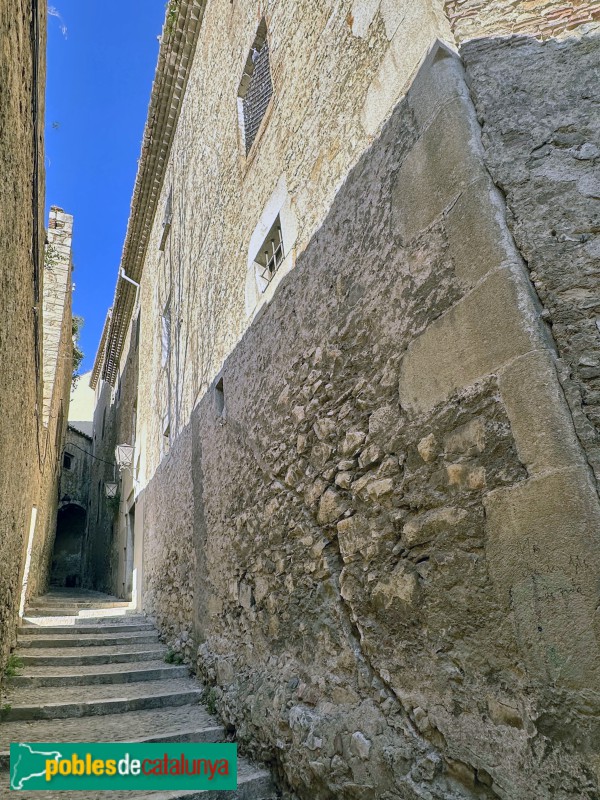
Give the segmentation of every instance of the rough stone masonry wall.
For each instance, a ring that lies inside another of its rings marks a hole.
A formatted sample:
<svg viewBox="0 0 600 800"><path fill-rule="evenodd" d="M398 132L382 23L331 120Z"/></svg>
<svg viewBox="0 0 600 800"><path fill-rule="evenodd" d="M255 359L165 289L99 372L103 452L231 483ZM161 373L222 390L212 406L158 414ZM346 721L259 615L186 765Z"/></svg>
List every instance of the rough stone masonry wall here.
<svg viewBox="0 0 600 800"><path fill-rule="evenodd" d="M596 723L600 678L595 616L600 512L597 493L557 377L554 347L521 258L508 231L504 204L484 167L479 128L458 61L439 49L422 68L407 96L340 190L327 218L270 304L226 361L223 372L225 413L211 391L201 400L164 476L160 470L146 489L144 503L159 509L170 488L188 479L190 442L194 494L178 498L194 516L194 524L175 529L164 509L148 528L144 567L144 606L161 608L161 626L193 627L200 675L211 685L211 699L248 749L273 763L299 798L375 800L418 798L591 799L598 794ZM182 556L170 570L172 553L195 553L195 619L177 621L191 582Z"/></svg>
<svg viewBox="0 0 600 800"><path fill-rule="evenodd" d="M494 180L505 195L510 214L509 225L527 265L554 336L563 365L563 382L580 437L596 476L600 480L600 130L600 104L597 87L600 70L600 29L592 33L542 43L530 37L472 41L462 48L472 92L483 128L486 162Z"/></svg>
<svg viewBox="0 0 600 800"><path fill-rule="evenodd" d="M492 36L524 34L533 35L546 39L570 32L600 20L600 0L445 0L444 6L457 42L461 43L474 38L483 38Z"/></svg>
<svg viewBox="0 0 600 800"><path fill-rule="evenodd" d="M45 71L45 3L40 6L40 39L38 71L38 85L34 86L34 55L31 26L32 4L29 0L17 0L0 4L0 183L0 297L3 301L0 322L0 681L9 649L14 642L16 615L19 605L19 581L34 500L37 461L35 405L39 387L36 382L34 307L37 301L34 286L34 262L32 255L36 247L41 260L43 241L43 114ZM35 194L35 147L40 154L37 171L38 194ZM39 234L37 242L33 217L37 217ZM37 108L37 130L34 112Z"/></svg>
<svg viewBox="0 0 600 800"><path fill-rule="evenodd" d="M52 206L49 217L48 240L43 274L42 357L43 391L42 420L39 436L40 454L37 502L38 511L29 567L25 576L27 600L46 592L49 585L52 557L55 538L62 453L66 435L73 366L71 259L73 217Z"/></svg>
<svg viewBox="0 0 600 800"><path fill-rule="evenodd" d="M188 660L194 660L196 650L192 636L194 615L194 591L197 581L197 568L194 535L194 493L192 473L192 447L191 426L187 425L159 468L151 490L144 493L143 512L144 531L143 552L144 563L142 595L144 611L154 618L164 638Z"/></svg>
<svg viewBox="0 0 600 800"><path fill-rule="evenodd" d="M89 502L91 463L91 456L92 444L90 437L69 425L66 433L65 450L72 456L71 469L62 468L60 482L60 497L69 496L69 502L73 502L79 505L87 511Z"/></svg>
<svg viewBox="0 0 600 800"><path fill-rule="evenodd" d="M102 591L110 591L112 576L115 567L113 551L115 512L106 501L104 482L111 482L118 478L115 465L115 450L117 442L117 420L116 398L109 384L103 381L98 391L94 412L93 431L93 454L89 497L88 520L84 549L83 580L84 587Z"/></svg>

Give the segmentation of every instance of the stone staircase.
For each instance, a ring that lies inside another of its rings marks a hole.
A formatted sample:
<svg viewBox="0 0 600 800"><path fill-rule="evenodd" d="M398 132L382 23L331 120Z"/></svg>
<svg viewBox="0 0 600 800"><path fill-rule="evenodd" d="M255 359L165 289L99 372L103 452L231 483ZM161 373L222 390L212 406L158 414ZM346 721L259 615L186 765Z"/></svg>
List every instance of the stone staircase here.
<svg viewBox="0 0 600 800"><path fill-rule="evenodd" d="M18 633L17 655L22 663L17 676L7 679L2 700L3 720L0 724L0 797L9 796L9 751L11 742L111 742L227 742L225 730L201 704L202 686L190 676L188 667L165 663L166 647L159 642L157 631L143 616L131 610L130 604L102 594L80 590L56 590L31 603ZM238 789L226 795L239 800L274 800L277 796L269 774L238 757ZM221 791L113 792L86 793L86 800L194 800L216 800L224 795ZM72 792L43 792L44 799L56 800L70 796ZM26 800L36 800L38 793L22 791L16 796Z"/></svg>

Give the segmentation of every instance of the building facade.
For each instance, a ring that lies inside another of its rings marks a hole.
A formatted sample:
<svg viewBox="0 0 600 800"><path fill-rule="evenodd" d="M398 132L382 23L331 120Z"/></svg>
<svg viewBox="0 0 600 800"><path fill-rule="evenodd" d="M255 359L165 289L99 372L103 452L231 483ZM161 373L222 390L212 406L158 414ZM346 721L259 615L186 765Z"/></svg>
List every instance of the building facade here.
<svg viewBox="0 0 600 800"><path fill-rule="evenodd" d="M62 465L58 501L56 528L50 576L50 585L71 588L83 586L83 555L89 505L92 451L91 421L89 425L90 431L86 432L82 425L69 422L66 433L66 439L62 456Z"/></svg>
<svg viewBox="0 0 600 800"><path fill-rule="evenodd" d="M95 584L136 600L209 685L220 714L254 755L271 763L287 787L300 798L595 798L599 787L596 724L600 663L596 614L600 509L596 395L599 370L597 180L600 138L593 88L598 65L598 3L531 3L449 2L204 3L182 0L169 5L116 293L91 378L97 394L93 450L121 463L118 512L102 514L108 472L92 476L98 519L87 535L104 566Z"/></svg>
<svg viewBox="0 0 600 800"><path fill-rule="evenodd" d="M40 454L36 479L36 520L29 530L23 569L20 610L22 615L29 600L44 593L49 587L56 528L63 451L67 429L73 370L72 283L72 251L73 217L55 205L50 210L44 255L42 301L42 363L41 370L42 384L41 417L38 435Z"/></svg>
<svg viewBox="0 0 600 800"><path fill-rule="evenodd" d="M15 641L17 620L29 597L43 590L48 580L49 560L53 541L60 458L65 431L72 367L70 268L70 235L57 230L73 221L54 209L50 213L48 240L56 248L55 257L49 258L44 220L44 118L46 5L35 0L25 0L3 5L0 11L0 157L3 181L0 189L0 294L2 298L2 317L0 321L0 574L0 677Z"/></svg>

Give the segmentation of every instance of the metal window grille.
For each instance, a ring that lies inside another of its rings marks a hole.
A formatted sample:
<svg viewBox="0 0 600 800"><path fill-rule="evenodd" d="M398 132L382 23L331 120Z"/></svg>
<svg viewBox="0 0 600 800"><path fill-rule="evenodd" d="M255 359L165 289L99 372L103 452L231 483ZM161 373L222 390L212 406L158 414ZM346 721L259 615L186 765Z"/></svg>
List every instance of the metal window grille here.
<svg viewBox="0 0 600 800"><path fill-rule="evenodd" d="M273 93L268 43L266 39L267 31L264 19L259 26L255 40L247 59L238 93L240 108L240 123L243 135L246 155L248 154L255 139Z"/></svg>
<svg viewBox="0 0 600 800"><path fill-rule="evenodd" d="M263 293L283 261L285 256L283 242L280 219L278 215L254 260L258 266L258 274L264 284L261 286Z"/></svg>
<svg viewBox="0 0 600 800"><path fill-rule="evenodd" d="M172 219L172 205L173 203L172 192L171 188L165 206L165 210L162 225L162 232L159 247L159 251L164 251L168 235L170 231Z"/></svg>

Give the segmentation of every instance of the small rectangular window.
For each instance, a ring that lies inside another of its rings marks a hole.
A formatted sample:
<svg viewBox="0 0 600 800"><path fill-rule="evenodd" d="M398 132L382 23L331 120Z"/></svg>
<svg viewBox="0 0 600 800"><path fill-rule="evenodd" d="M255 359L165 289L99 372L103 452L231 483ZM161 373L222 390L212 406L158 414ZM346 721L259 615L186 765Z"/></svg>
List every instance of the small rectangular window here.
<svg viewBox="0 0 600 800"><path fill-rule="evenodd" d="M165 208L162 225L162 232L159 246L159 250L164 251L167 239L170 231L172 219L172 190L171 188L165 204Z"/></svg>
<svg viewBox="0 0 600 800"><path fill-rule="evenodd" d="M63 468L66 470L71 470L72 466L73 456L66 452L63 455Z"/></svg>
<svg viewBox="0 0 600 800"><path fill-rule="evenodd" d="M141 322L141 309L136 317L135 326L135 350L139 349L140 336Z"/></svg>
<svg viewBox="0 0 600 800"><path fill-rule="evenodd" d="M163 432L162 443L161 448L162 456L166 456L170 449L170 416L167 411L163 417Z"/></svg>
<svg viewBox="0 0 600 800"><path fill-rule="evenodd" d="M161 319L161 366L165 367L168 363L170 355L171 345L171 320L170 301L165 307Z"/></svg>
<svg viewBox="0 0 600 800"><path fill-rule="evenodd" d="M283 261L285 256L284 252L280 218L278 215L255 257L257 282L261 292L264 292L271 281L275 273Z"/></svg>
<svg viewBox="0 0 600 800"><path fill-rule="evenodd" d="M224 389L223 378L220 378L215 386L215 402L216 410L218 415L223 416L225 409L225 402Z"/></svg>

